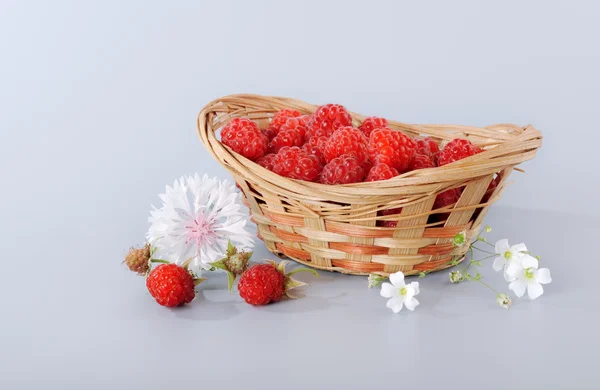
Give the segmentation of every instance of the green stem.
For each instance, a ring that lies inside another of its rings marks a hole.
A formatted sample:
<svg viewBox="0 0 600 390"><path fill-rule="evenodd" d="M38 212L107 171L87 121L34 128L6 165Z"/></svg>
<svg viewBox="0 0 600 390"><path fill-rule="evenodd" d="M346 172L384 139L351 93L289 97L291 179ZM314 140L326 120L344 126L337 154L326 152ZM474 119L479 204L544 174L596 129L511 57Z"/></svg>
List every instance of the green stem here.
<svg viewBox="0 0 600 390"><path fill-rule="evenodd" d="M480 279L476 280L494 292L498 295L500 295L500 293L488 284L484 282Z"/></svg>
<svg viewBox="0 0 600 390"><path fill-rule="evenodd" d="M479 241L480 241L494 248L495 248L495 245L492 244L486 241L478 240Z"/></svg>
<svg viewBox="0 0 600 390"><path fill-rule="evenodd" d="M315 277L319 277L319 275L316 270L302 267L303 268L298 268L291 271L284 276L289 277L299 272L308 272L312 273Z"/></svg>
<svg viewBox="0 0 600 390"><path fill-rule="evenodd" d="M496 255L498 254L490 252L474 246L473 244L471 247L472 249L476 249L482 252L487 253L491 255L497 256Z"/></svg>
<svg viewBox="0 0 600 390"><path fill-rule="evenodd" d="M153 263L160 263L169 264L170 262L166 260L158 259L150 259L150 262Z"/></svg>

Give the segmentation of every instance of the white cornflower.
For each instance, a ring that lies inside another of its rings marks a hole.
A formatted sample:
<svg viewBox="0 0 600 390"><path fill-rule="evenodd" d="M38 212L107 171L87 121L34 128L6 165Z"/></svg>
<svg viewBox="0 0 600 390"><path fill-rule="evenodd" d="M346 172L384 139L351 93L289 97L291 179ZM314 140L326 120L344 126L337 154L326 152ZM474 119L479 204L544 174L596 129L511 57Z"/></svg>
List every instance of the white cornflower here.
<svg viewBox="0 0 600 390"><path fill-rule="evenodd" d="M395 313L400 312L404 304L407 308L412 311L419 305L419 301L414 297L419 294L419 282L413 282L408 285L405 284L403 273L399 271L390 275L389 279L391 283L383 283L381 289L380 295L385 298L389 298L386 305L389 308Z"/></svg>
<svg viewBox="0 0 600 390"><path fill-rule="evenodd" d="M147 234L147 239L157 250L155 257L166 259L180 265L192 257L189 269L199 275L202 269L211 269L210 263L218 260L223 257L229 240L241 250L248 249L254 244L250 234L246 229L247 217L240 211L239 194L230 182L196 174L192 176L182 177L174 182L173 187L167 186L165 194L159 195L163 205L159 208L153 207L149 221L151 225Z"/></svg>
<svg viewBox="0 0 600 390"><path fill-rule="evenodd" d="M518 263L524 255L527 249L524 243L517 244L510 247L507 239L502 239L497 241L495 245L495 251L499 256L494 259L493 266L494 271L506 271L507 267L513 262L515 261ZM504 272L505 279L510 282L510 277Z"/></svg>
<svg viewBox="0 0 600 390"><path fill-rule="evenodd" d="M542 284L547 284L552 282L550 271L546 268L538 269L539 265L539 261L535 258L529 255L524 255L520 262L511 262L506 271L506 274L510 277L512 281L509 285L509 289L513 291L519 298L523 296L526 289L530 299L535 299L542 295L544 290L543 289Z"/></svg>

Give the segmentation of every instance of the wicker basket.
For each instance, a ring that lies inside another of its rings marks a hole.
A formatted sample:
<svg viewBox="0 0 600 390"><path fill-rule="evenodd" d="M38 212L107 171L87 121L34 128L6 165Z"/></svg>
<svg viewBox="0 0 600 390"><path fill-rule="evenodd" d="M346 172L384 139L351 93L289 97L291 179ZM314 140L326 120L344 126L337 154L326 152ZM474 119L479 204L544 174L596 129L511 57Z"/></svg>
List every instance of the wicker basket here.
<svg viewBox="0 0 600 390"><path fill-rule="evenodd" d="M499 198L505 188L507 179L517 164L533 158L542 143L542 134L531 126L522 127L509 124L494 125L483 128L453 125L412 125L391 121L389 126L412 136L427 136L441 143L458 137L467 139L483 148L484 152L442 167L411 171L389 180L333 186L289 179L278 175L256 164L221 144L215 133L234 117L248 117L256 121L261 128L267 127L270 118L282 108L293 108L307 114L313 113L317 107L294 99L243 94L223 97L206 105L199 115L197 126L202 143L214 157L231 172L244 194L260 237L271 252L319 269L361 275L372 273L386 274L401 271L408 275L444 269L452 259L464 258L466 247L454 247L451 240L458 232L465 231L468 238L476 237L489 206ZM442 209L432 209L436 195L447 189L465 187L457 203ZM490 199L485 203L481 203L488 186L497 174L501 178ZM430 214L451 213L445 221L428 223ZM389 228L376 226L377 220L397 220L397 227ZM382 216L380 210L402 207L401 214ZM356 126L364 119L362 115L351 113Z"/></svg>

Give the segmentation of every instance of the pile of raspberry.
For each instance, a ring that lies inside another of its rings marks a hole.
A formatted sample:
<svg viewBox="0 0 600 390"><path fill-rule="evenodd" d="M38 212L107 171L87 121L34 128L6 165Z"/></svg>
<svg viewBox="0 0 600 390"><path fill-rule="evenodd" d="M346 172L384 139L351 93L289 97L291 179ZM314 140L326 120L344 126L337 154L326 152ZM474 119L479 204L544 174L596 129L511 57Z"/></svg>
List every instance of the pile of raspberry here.
<svg viewBox="0 0 600 390"><path fill-rule="evenodd" d="M447 143L441 150L437 142L430 138L413 138L398 130L390 129L387 119L376 117L367 117L356 128L351 116L344 106L336 104L319 106L313 115L306 115L294 109L284 109L274 115L267 128L262 129L252 120L245 118L234 118L221 131L221 142L238 153L271 171L289 178L331 185L386 180L410 171L439 167L469 157L483 150L467 140L458 138ZM434 208L447 207L457 202L463 190L453 189L440 194L435 201ZM382 221L381 226L395 227L395 221ZM386 210L385 215L399 213L401 209ZM489 188L494 187L497 183L493 181Z"/></svg>

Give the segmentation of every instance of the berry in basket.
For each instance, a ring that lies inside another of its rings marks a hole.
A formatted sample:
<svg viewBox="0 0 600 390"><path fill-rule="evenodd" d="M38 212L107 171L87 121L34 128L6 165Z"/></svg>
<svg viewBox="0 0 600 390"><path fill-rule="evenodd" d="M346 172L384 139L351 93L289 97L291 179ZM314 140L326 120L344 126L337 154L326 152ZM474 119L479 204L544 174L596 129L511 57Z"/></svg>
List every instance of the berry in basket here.
<svg viewBox="0 0 600 390"><path fill-rule="evenodd" d="M370 136L368 146L368 150L371 161L375 163L384 163L394 168L400 172L404 172L408 169L410 161L416 151L416 144L414 140L400 131L395 131L389 128L374 129Z"/></svg>
<svg viewBox="0 0 600 390"><path fill-rule="evenodd" d="M369 137L372 131L378 128L383 128L388 127L388 122L386 119L377 117L367 117L358 128L364 133L367 138Z"/></svg>
<svg viewBox="0 0 600 390"><path fill-rule="evenodd" d="M337 130L330 136L325 145L324 150L325 161L330 162L334 159L341 156L348 155L355 157L357 161L361 164L368 160L368 141L361 130L350 127L342 127Z"/></svg>
<svg viewBox="0 0 600 390"><path fill-rule="evenodd" d="M316 136L324 136L328 137L332 135L334 131L341 127L348 126L352 126L352 119L345 107L337 104L328 104L318 107L317 109L308 123L308 128L307 137L310 138Z"/></svg>
<svg viewBox="0 0 600 390"><path fill-rule="evenodd" d="M268 147L268 139L261 131L256 123L248 119L242 118L234 118L222 129L221 136L222 143L228 146L236 152L253 161L265 155Z"/></svg>
<svg viewBox="0 0 600 390"><path fill-rule="evenodd" d="M365 176L365 170L363 165L352 155L343 155L333 159L328 163L324 167L319 179L319 183L332 185L339 184L346 184L362 182Z"/></svg>
<svg viewBox="0 0 600 390"><path fill-rule="evenodd" d="M316 181L322 170L322 165L317 156L310 154L297 146L291 147L286 146L280 149L274 162L273 171L279 175L294 179L309 181Z"/></svg>

